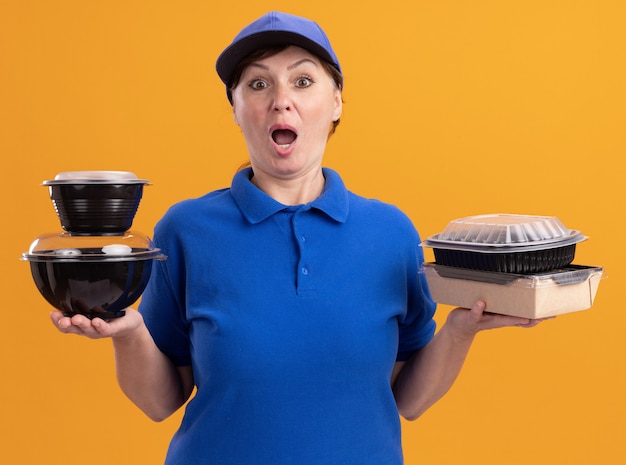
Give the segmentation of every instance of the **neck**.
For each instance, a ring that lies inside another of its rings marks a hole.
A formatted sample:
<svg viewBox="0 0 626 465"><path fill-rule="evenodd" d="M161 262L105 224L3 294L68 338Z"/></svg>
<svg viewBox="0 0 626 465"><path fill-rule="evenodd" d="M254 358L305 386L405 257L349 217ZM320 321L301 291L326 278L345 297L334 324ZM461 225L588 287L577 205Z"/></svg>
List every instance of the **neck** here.
<svg viewBox="0 0 626 465"><path fill-rule="evenodd" d="M325 184L325 180L321 168L311 173L308 173L302 176L282 179L268 176L261 172L256 172L250 181L272 198L282 204L291 206L305 204L311 202L321 195Z"/></svg>

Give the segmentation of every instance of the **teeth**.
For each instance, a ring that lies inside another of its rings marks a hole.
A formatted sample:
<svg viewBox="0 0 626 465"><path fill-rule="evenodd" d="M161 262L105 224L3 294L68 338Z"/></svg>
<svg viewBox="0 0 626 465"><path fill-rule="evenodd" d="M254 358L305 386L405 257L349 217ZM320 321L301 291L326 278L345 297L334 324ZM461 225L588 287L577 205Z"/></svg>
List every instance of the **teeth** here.
<svg viewBox="0 0 626 465"><path fill-rule="evenodd" d="M282 149L287 149L290 145L291 144L282 144L277 146Z"/></svg>

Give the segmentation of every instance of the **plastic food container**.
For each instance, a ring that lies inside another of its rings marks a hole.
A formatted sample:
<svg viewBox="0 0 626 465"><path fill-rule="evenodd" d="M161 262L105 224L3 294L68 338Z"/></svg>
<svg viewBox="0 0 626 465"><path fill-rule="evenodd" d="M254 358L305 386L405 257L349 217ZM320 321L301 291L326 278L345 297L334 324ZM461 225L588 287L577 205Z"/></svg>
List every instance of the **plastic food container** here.
<svg viewBox="0 0 626 465"><path fill-rule="evenodd" d="M71 171L57 174L53 180L44 181L41 185L48 186L50 196L62 226L64 230L82 234L100 234L119 233L130 229L143 194L143 186L150 183L146 180L138 179L134 173L122 171Z"/></svg>
<svg viewBox="0 0 626 465"><path fill-rule="evenodd" d="M562 269L532 274L520 274L480 271L429 263L424 263L423 268L433 299L438 303L460 307L470 308L478 299L486 302L486 311L495 313L535 319L584 310L592 306L600 281L604 274L603 267L571 265Z"/></svg>
<svg viewBox="0 0 626 465"><path fill-rule="evenodd" d="M490 214L463 218L451 221L442 232L427 239L422 245L433 249L436 264L478 270L521 274L534 273L561 268L570 264L574 260L576 244L586 239L579 231L567 229L556 217L504 214Z"/></svg>
<svg viewBox="0 0 626 465"><path fill-rule="evenodd" d="M65 232L54 234L45 234L37 238L31 245L28 252L22 253L22 259L30 262L31 273L36 286L43 297L54 307L60 310L67 316L81 314L90 318L99 317L106 319L121 317L125 314L124 309L133 304L140 296L145 289L151 274L153 260L162 260L167 259L146 235L129 232L122 235L93 236L89 235L75 235Z"/></svg>

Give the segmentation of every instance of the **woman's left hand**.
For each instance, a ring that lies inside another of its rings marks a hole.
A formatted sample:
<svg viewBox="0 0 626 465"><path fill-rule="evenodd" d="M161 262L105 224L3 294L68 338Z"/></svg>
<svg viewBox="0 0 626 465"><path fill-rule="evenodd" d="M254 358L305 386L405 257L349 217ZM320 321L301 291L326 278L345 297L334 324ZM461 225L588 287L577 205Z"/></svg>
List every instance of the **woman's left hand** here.
<svg viewBox="0 0 626 465"><path fill-rule="evenodd" d="M545 320L551 318L534 319L524 318L487 312L485 302L481 301L477 301L471 309L461 308L456 308L449 313L447 323L460 333L472 337L479 331L504 327L514 327L530 328L535 326Z"/></svg>

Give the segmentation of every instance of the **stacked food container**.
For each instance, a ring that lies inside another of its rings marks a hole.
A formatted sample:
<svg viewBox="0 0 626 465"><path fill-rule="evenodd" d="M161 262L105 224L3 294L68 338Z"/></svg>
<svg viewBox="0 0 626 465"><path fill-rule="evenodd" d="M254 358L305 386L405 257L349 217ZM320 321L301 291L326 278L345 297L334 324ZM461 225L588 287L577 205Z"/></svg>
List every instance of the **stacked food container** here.
<svg viewBox="0 0 626 465"><path fill-rule="evenodd" d="M567 229L556 217L503 214L490 214L463 218L451 221L442 232L428 238L422 245L433 249L435 263L425 263L423 267L433 299L438 303L469 308L478 300L484 300L488 312L531 318L540 318L587 309L592 306L603 272L601 267L572 264L575 254L576 244L587 239L580 231Z"/></svg>
<svg viewBox="0 0 626 465"><path fill-rule="evenodd" d="M166 258L144 233L129 231L143 194L143 188L149 181L139 179L133 173L117 171L73 171L60 173L52 180L43 181L43 185L48 187L51 198L63 229L61 233L50 233L39 236L31 245L28 251L22 254L22 259L30 262L31 273L37 289L48 302L67 316L82 314L90 318L98 317L109 319L124 316L126 308L136 302L144 290L150 277L153 260L162 260Z"/></svg>

